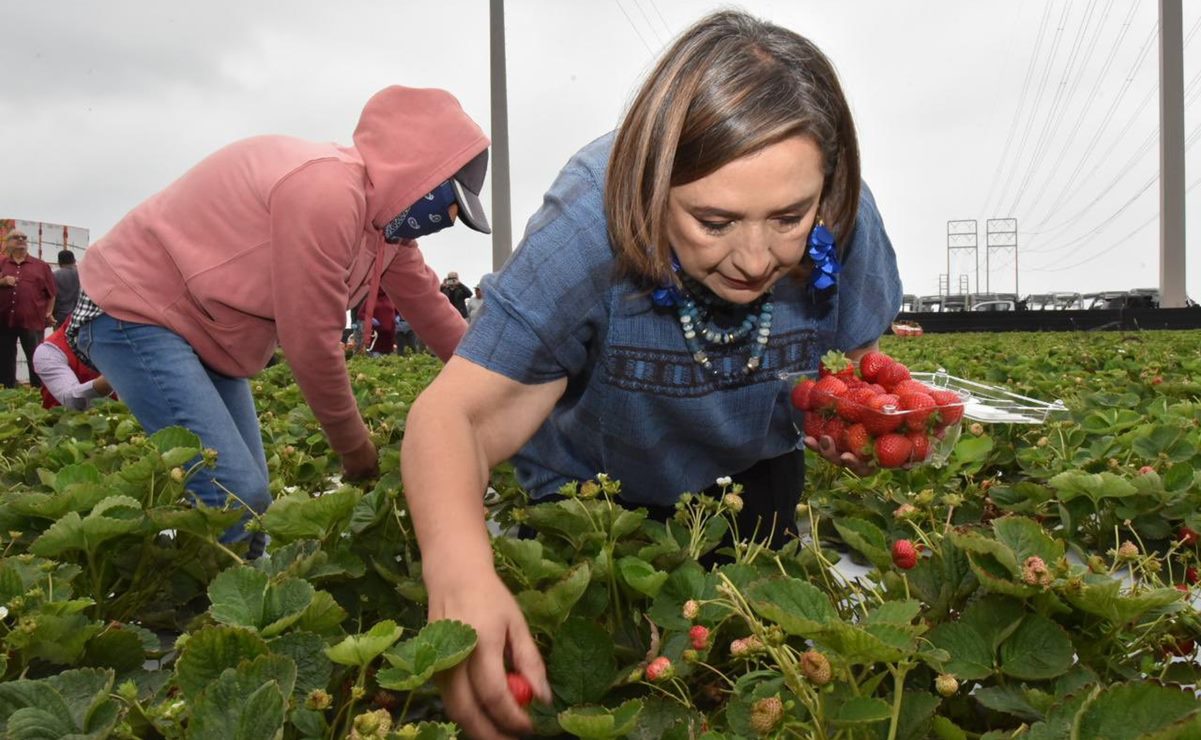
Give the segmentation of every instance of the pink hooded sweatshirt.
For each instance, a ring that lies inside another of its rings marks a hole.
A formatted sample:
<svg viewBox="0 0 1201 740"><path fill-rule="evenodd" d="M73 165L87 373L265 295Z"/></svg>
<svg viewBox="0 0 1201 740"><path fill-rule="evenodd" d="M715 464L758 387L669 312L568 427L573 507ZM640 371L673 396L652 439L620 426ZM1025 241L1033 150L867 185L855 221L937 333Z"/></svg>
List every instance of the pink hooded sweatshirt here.
<svg viewBox="0 0 1201 740"><path fill-rule="evenodd" d="M364 108L350 148L280 136L262 136L235 142L206 158L165 189L138 206L89 249L79 268L82 286L90 298L114 318L168 327L186 339L209 368L231 377L251 377L263 369L279 344L288 358L298 384L336 452L345 453L365 444L370 434L360 416L349 383L341 339L348 309L366 295L374 277L424 342L445 362L465 332L464 320L439 290L440 280L426 264L415 242L385 243L381 228L488 147L490 141L448 92L392 86L374 95Z"/></svg>

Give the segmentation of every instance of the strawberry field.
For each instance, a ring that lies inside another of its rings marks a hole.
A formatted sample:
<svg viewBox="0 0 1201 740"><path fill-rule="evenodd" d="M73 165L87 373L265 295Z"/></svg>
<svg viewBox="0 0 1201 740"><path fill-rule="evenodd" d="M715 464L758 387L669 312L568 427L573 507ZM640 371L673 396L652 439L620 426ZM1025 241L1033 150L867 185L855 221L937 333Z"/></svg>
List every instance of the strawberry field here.
<svg viewBox="0 0 1201 740"><path fill-rule="evenodd" d="M1070 413L1042 425L975 424L965 419L944 463L883 469L863 478L811 455L800 538L776 553L744 541L725 551L727 564L705 568L741 501L734 485L720 498L684 496L672 521L657 522L619 505L620 483L602 475L567 489L564 501L532 505L501 468L486 501L495 531L495 566L516 595L541 646L555 697L554 706L528 705L540 735L641 738L1201 738L1197 640L1201 627L1195 605L1201 509L1201 332L887 337L882 348L917 372L937 369L1041 399L1062 399ZM146 436L121 404L107 403L86 414L44 411L31 391L0 391L0 732L9 737L438 738L457 734L443 713L431 677L469 656L476 638L469 626L451 622L426 623L420 561L399 480L397 452L408 406L439 368L432 356L351 360L351 382L381 451L381 478L369 489L339 485L338 464L284 365L254 380L276 503L253 525L271 534L269 556L250 563L217 541L238 513L191 507L184 496L189 477L212 460L194 435L177 428ZM537 536L511 537L520 523Z"/></svg>

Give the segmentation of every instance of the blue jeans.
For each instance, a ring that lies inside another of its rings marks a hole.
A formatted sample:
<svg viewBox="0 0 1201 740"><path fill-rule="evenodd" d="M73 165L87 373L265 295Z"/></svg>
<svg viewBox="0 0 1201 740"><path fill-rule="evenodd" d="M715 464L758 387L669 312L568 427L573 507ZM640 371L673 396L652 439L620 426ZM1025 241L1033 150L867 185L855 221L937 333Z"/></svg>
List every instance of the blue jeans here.
<svg viewBox="0 0 1201 740"><path fill-rule="evenodd" d="M260 556L267 542L264 533L246 533L244 526L254 513L263 513L272 501L268 488L268 472L257 415L248 380L226 377L207 368L187 341L171 330L159 326L122 321L104 314L80 327L77 342L131 410L148 434L169 426L181 426L196 434L204 446L218 451L215 467L200 466L188 483L189 491L207 507L244 506L249 509L244 518L221 537L223 543L249 542L248 558Z"/></svg>

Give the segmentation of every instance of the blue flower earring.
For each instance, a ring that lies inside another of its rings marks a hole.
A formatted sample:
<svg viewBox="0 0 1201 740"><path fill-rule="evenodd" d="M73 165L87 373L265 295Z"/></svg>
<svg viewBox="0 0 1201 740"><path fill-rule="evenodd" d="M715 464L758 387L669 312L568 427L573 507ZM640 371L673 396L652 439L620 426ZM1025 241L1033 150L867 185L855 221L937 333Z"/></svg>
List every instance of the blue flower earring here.
<svg viewBox="0 0 1201 740"><path fill-rule="evenodd" d="M823 221L819 219L810 234L808 241L808 254L813 262L813 270L810 276L810 292L815 301L821 298L825 298L832 294L837 284L837 275L842 268L838 260L834 234L825 226Z"/></svg>

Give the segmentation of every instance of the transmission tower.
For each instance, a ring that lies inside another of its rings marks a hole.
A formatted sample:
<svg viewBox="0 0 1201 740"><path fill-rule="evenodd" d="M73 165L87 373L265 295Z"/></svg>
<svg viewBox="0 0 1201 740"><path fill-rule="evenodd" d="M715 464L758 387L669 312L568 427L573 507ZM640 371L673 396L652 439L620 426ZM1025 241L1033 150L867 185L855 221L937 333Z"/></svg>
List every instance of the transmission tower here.
<svg viewBox="0 0 1201 740"><path fill-rule="evenodd" d="M957 274L952 268L952 257L958 258L962 252L970 252L970 265L975 274L975 290L971 290L964 281L969 276L960 271L960 289L965 295L977 291L979 286L978 231L978 224L976 219L947 221L947 266L948 288L949 293L951 275Z"/></svg>
<svg viewBox="0 0 1201 740"><path fill-rule="evenodd" d="M994 252L1007 253L1012 250L1013 259L1014 293L1020 296L1019 287L1019 262L1018 257L1017 218L1004 218L1002 219L987 219L986 224L986 292L991 292L990 284L991 270L991 258Z"/></svg>

